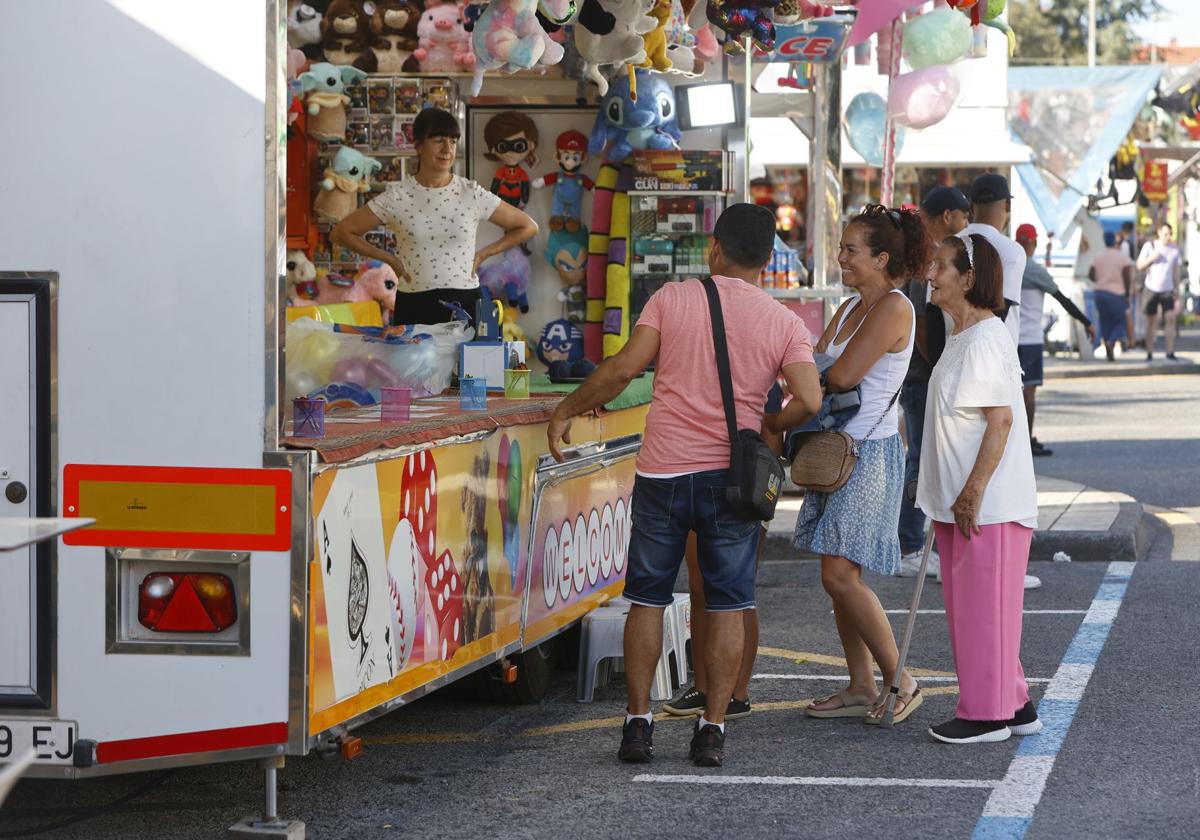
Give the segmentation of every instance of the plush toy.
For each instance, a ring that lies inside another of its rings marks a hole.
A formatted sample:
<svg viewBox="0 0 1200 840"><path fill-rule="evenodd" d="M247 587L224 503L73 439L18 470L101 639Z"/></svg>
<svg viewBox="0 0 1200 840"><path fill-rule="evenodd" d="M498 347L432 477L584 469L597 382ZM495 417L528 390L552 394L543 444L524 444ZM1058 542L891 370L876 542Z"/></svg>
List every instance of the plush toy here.
<svg viewBox="0 0 1200 840"><path fill-rule="evenodd" d="M343 140L346 132L346 108L350 100L344 92L346 86L362 82L368 74L356 68L335 65L323 62L312 65L309 70L300 76L301 87L307 93L305 101L310 118L307 123L307 132L311 137L321 140Z"/></svg>
<svg viewBox="0 0 1200 840"><path fill-rule="evenodd" d="M561 133L556 140L556 158L559 170L533 180L532 187L540 189L550 184L554 188L549 226L552 231L563 229L578 230L582 223L582 207L583 191L594 189L594 182L579 171L588 159L587 138L579 131L573 129Z"/></svg>
<svg viewBox="0 0 1200 840"><path fill-rule="evenodd" d="M693 76L703 72L703 63L699 62L696 52L697 39L688 26L687 13L682 0L671 0L671 14L664 31L666 38L666 54L672 65L668 72Z"/></svg>
<svg viewBox="0 0 1200 840"><path fill-rule="evenodd" d="M648 13L656 22L656 26L643 37L643 47L647 57L638 66L645 68L652 68L660 72L666 72L672 69L672 62L667 53L668 42L666 28L670 21L676 0L656 0Z"/></svg>
<svg viewBox="0 0 1200 840"><path fill-rule="evenodd" d="M564 54L563 46L552 40L537 21L537 0L492 0L477 22L472 33L472 43L476 60L471 95L477 97L482 87L484 73L492 69L510 73L531 68L539 63L547 66L557 64Z"/></svg>
<svg viewBox="0 0 1200 840"><path fill-rule="evenodd" d="M414 72L417 68L416 60L412 56L418 45L418 22L422 13L420 7L410 0L376 0L369 24L372 35L370 45L376 59L378 72L387 73Z"/></svg>
<svg viewBox="0 0 1200 840"><path fill-rule="evenodd" d="M296 286L296 294L289 301L289 305L298 306L322 305L368 301L378 302L384 315L384 323L390 322L390 313L395 308L398 280L391 267L377 261L370 261L361 266L357 277L349 277L322 269L315 269L313 280L302 282Z"/></svg>
<svg viewBox="0 0 1200 840"><path fill-rule="evenodd" d="M504 310L505 314L503 323L501 329L503 340L507 342L521 342L528 345L528 339L524 330L518 322L518 307L505 305Z"/></svg>
<svg viewBox="0 0 1200 840"><path fill-rule="evenodd" d="M518 208L523 208L528 202L531 184L528 173L520 164L524 162L534 166L538 160L535 154L539 139L537 127L528 115L518 111L505 111L492 117L484 127L484 140L487 150L483 156L488 160L502 163L493 176L490 189L504 201Z"/></svg>
<svg viewBox="0 0 1200 840"><path fill-rule="evenodd" d="M317 270L303 250L288 250L286 257L286 284L288 305L307 305L316 297L317 291L316 282Z"/></svg>
<svg viewBox="0 0 1200 840"><path fill-rule="evenodd" d="M557 362L571 364L583 360L583 336L579 326L564 319L557 319L547 323L541 332L536 350L537 357L544 364L549 366Z"/></svg>
<svg viewBox="0 0 1200 840"><path fill-rule="evenodd" d="M779 4L780 0L707 0L707 16L709 21L723 32L726 52L737 54L743 50L742 41L747 35L751 36L759 48L768 52L774 48L775 40L775 30L769 12Z"/></svg>
<svg viewBox="0 0 1200 840"><path fill-rule="evenodd" d="M961 0L947 0L948 5L969 15L972 25L977 26L981 24L994 28L1006 35L1010 56L1014 54L1017 46L1017 40L1014 32L1000 16L1004 13L1007 0Z"/></svg>
<svg viewBox="0 0 1200 840"><path fill-rule="evenodd" d="M675 102L673 88L659 76L637 71L642 94L635 103L630 96L630 81L626 76L617 77L607 95L601 101L589 143L589 152L597 155L608 146L608 161L623 162L634 149L676 149L681 135L675 119Z"/></svg>
<svg viewBox="0 0 1200 840"><path fill-rule="evenodd" d="M369 191L369 176L383 167L381 163L350 147L342 146L335 156L330 167L325 169L320 186L320 190L314 202L314 211L319 221L337 223L357 208L357 195Z"/></svg>
<svg viewBox="0 0 1200 840"><path fill-rule="evenodd" d="M289 88L289 105L287 113L287 122L290 127L304 110L303 99L303 86L300 80L300 75L307 65L307 58L301 50L293 48L288 50L287 63L287 76Z"/></svg>
<svg viewBox="0 0 1200 840"><path fill-rule="evenodd" d="M462 10L455 3L442 3L435 5L428 2L417 26L419 45L413 54L422 72L450 72L473 68L475 59L471 51L470 38L463 27Z"/></svg>
<svg viewBox="0 0 1200 840"><path fill-rule="evenodd" d="M522 313L530 311L527 294L531 273L531 266L528 256L519 248L510 248L500 255L484 261L480 266L478 272L480 285L489 290L494 298L502 301L511 306L517 306Z"/></svg>
<svg viewBox="0 0 1200 840"><path fill-rule="evenodd" d="M337 65L351 65L367 72L375 72L378 68L376 57L370 48L370 17L365 10L363 0L332 0L321 22L322 46L326 62Z"/></svg>
<svg viewBox="0 0 1200 840"><path fill-rule="evenodd" d="M360 266L360 271L355 280L356 286L371 299L380 302L384 324L391 323L399 281L395 272L390 265L378 260L369 260Z"/></svg>
<svg viewBox="0 0 1200 840"><path fill-rule="evenodd" d="M288 0L287 7L287 38L289 46L296 49L301 49L319 44L322 39L321 25L322 15L313 6L299 0Z"/></svg>
<svg viewBox="0 0 1200 840"><path fill-rule="evenodd" d="M543 255L558 273L563 286L558 296L564 307L566 319L578 324L584 320L586 295L584 287L588 258L588 229L580 226L573 231L563 229L551 231Z"/></svg>
<svg viewBox="0 0 1200 840"><path fill-rule="evenodd" d="M602 97L608 93L609 81L601 74L600 67L611 66L616 72L630 64L641 65L646 59L643 36L658 27L658 21L647 14L656 0L584 0L577 22L575 33L576 46L584 63L584 75L596 84Z"/></svg>

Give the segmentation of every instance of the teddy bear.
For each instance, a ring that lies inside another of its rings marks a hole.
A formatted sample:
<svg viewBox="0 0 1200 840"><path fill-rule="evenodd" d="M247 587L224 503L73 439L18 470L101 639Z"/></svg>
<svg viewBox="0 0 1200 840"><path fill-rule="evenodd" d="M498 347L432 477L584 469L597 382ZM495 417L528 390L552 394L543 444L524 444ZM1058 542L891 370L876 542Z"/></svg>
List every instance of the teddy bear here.
<svg viewBox="0 0 1200 840"><path fill-rule="evenodd" d="M646 60L643 36L658 27L658 21L647 14L656 0L584 0L577 21L575 36L577 49L584 62L584 75L596 84L601 96L607 95L609 82L600 72L600 66L611 65L617 71L629 64L640 65Z"/></svg>
<svg viewBox="0 0 1200 840"><path fill-rule="evenodd" d="M484 72L491 70L500 70L509 73L531 68L538 64L548 66L556 64L563 58L564 47L552 39L537 20L538 0L492 0L479 18L472 33L472 44L476 59L471 95L478 96L482 88Z"/></svg>
<svg viewBox="0 0 1200 840"><path fill-rule="evenodd" d="M365 10L363 0L332 0L327 9L321 23L322 43L325 61L337 65L351 65L367 72L376 72L378 66L376 57L370 46L370 17Z"/></svg>
<svg viewBox="0 0 1200 840"><path fill-rule="evenodd" d="M307 131L310 136L319 140L343 140L346 132L346 107L350 101L348 96L344 93L346 86L362 82L368 74L356 68L322 62L313 65L299 77L302 89L306 92L305 103L309 116Z"/></svg>
<svg viewBox="0 0 1200 840"><path fill-rule="evenodd" d="M470 38L463 27L464 22L461 8L454 3L433 4L428 2L417 26L418 46L413 54L422 72L450 72L471 68L476 60L470 49Z"/></svg>
<svg viewBox="0 0 1200 840"><path fill-rule="evenodd" d="M411 0L377 0L370 20L371 48L376 60L379 73L415 72L417 65L411 54L417 48L418 22L422 14L419 6Z"/></svg>
<svg viewBox="0 0 1200 840"><path fill-rule="evenodd" d="M376 160L365 156L355 149L344 146L339 149L330 166L325 169L320 184L320 190L314 202L314 211L318 221L336 223L340 221L356 209L358 194L368 192L370 175L382 168L382 164Z"/></svg>
<svg viewBox="0 0 1200 840"><path fill-rule="evenodd" d="M781 0L707 0L706 12L709 21L723 32L726 52L736 54L743 50L742 41L747 36L752 37L756 45L764 51L772 51L775 43L775 30L769 12L777 6Z"/></svg>

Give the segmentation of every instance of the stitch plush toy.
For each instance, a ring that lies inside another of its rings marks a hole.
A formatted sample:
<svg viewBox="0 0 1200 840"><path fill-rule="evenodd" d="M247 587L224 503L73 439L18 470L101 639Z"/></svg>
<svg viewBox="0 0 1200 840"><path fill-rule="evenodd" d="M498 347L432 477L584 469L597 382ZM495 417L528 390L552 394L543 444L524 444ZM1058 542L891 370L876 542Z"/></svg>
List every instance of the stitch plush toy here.
<svg viewBox="0 0 1200 840"><path fill-rule="evenodd" d="M623 162L634 149L677 149L681 134L676 122L675 112L676 108L673 89L662 77L638 70L637 76L641 91L636 103L630 97L630 82L627 76L618 77L601 102L589 143L589 152L596 155L609 146L607 160L616 163Z"/></svg>
<svg viewBox="0 0 1200 840"><path fill-rule="evenodd" d="M511 306L516 306L524 313L529 311L529 304L527 294L531 272L529 257L519 248L510 248L498 256L490 258L481 264L478 271L480 285L489 290L494 298L502 301Z"/></svg>
<svg viewBox="0 0 1200 840"><path fill-rule="evenodd" d="M306 93L305 103L310 118L307 123L307 132L311 137L321 140L343 140L346 132L346 108L350 100L344 92L346 86L363 81L368 74L354 67L338 66L324 62L313 65L299 77L302 88Z"/></svg>
<svg viewBox="0 0 1200 840"><path fill-rule="evenodd" d="M584 0L577 22L575 33L576 46L584 63L584 76L596 84L602 96L608 93L609 82L600 72L601 66L611 66L615 72L630 64L640 65L647 59L643 36L658 27L658 21L647 14L655 0Z"/></svg>
<svg viewBox="0 0 1200 840"><path fill-rule="evenodd" d="M373 172L382 168L382 163L344 145L336 154L330 167L324 171L319 193L314 202L314 211L319 221L337 223L357 208L357 195L369 191L369 177Z"/></svg>
<svg viewBox="0 0 1200 840"><path fill-rule="evenodd" d="M471 68L475 60L471 51L470 38L463 28L463 18L461 8L453 3L435 4L431 1L427 3L417 27L419 45L413 54L422 72L451 72Z"/></svg>
<svg viewBox="0 0 1200 840"><path fill-rule="evenodd" d="M472 33L472 43L476 60L471 95L477 97L482 87L484 72L497 69L509 73L531 68L538 64L549 66L560 62L565 51L561 45L552 40L539 23L537 17L538 0L492 0L478 20Z"/></svg>
<svg viewBox="0 0 1200 840"><path fill-rule="evenodd" d="M378 73L396 73L414 71L417 66L411 55L418 45L418 21L422 13L420 7L410 0L376 0L370 20L371 39L370 44L378 65Z"/></svg>
<svg viewBox="0 0 1200 840"><path fill-rule="evenodd" d="M549 226L552 231L563 229L573 230L581 227L583 191L594 189L594 181L579 171L588 159L587 146L588 138L577 130L571 129L560 134L556 141L556 158L559 170L533 180L532 187L539 189L551 184L554 188Z"/></svg>
<svg viewBox="0 0 1200 840"><path fill-rule="evenodd" d="M707 0L707 17L712 24L724 32L725 51L731 53L738 53L742 51L742 41L747 35L752 36L758 47L765 51L773 50L775 41L775 30L768 10L774 9L781 0Z"/></svg>
<svg viewBox="0 0 1200 840"><path fill-rule="evenodd" d="M377 60L370 48L370 17L365 10L363 0L332 0L321 22L322 44L325 60L334 65L351 65L367 72L376 72Z"/></svg>

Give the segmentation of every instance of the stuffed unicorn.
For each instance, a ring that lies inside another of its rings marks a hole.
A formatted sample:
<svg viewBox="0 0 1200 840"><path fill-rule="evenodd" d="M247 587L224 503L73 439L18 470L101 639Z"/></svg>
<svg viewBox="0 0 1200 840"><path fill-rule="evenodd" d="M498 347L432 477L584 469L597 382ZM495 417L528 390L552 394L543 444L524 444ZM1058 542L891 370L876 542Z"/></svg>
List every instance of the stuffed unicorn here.
<svg viewBox="0 0 1200 840"><path fill-rule="evenodd" d="M609 146L607 160L613 163L623 162L634 149L677 149L681 134L675 119L676 106L672 87L660 75L638 70L636 81L641 90L636 101L630 97L630 78L621 75L613 83L606 96L601 100L589 144L589 152L596 155Z"/></svg>
<svg viewBox="0 0 1200 840"><path fill-rule="evenodd" d="M489 290L493 298L519 308L522 313L529 311L529 303L527 295L531 273L531 266L529 258L519 247L510 248L497 257L493 257L481 264L478 270L479 284Z"/></svg>
<svg viewBox="0 0 1200 840"><path fill-rule="evenodd" d="M484 72L491 70L500 70L508 73L529 69L540 63L546 66L557 64L562 59L564 52L562 45L551 39L537 20L538 0L492 0L475 24L472 34L472 43L476 59L471 95L476 97L482 88Z"/></svg>

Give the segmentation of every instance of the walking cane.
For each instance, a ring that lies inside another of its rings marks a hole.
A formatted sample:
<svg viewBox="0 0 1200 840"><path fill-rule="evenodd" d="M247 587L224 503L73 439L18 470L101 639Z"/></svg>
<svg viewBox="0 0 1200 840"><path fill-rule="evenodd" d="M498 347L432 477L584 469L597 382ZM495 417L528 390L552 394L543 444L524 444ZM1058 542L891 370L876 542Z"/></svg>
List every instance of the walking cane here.
<svg viewBox="0 0 1200 840"><path fill-rule="evenodd" d="M899 692L918 609L934 538L933 525L930 521L923 548L923 554L899 653L898 663L886 701L881 725L888 728L893 727L894 706Z"/></svg>

